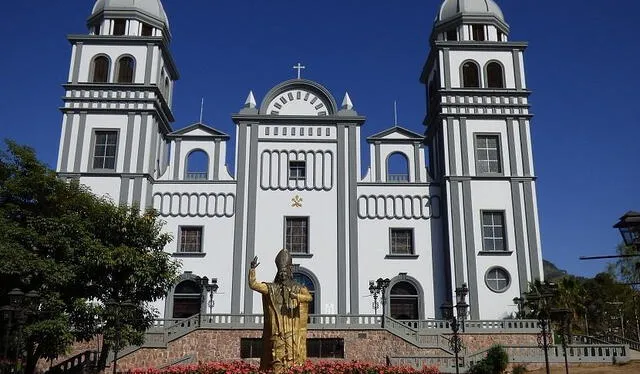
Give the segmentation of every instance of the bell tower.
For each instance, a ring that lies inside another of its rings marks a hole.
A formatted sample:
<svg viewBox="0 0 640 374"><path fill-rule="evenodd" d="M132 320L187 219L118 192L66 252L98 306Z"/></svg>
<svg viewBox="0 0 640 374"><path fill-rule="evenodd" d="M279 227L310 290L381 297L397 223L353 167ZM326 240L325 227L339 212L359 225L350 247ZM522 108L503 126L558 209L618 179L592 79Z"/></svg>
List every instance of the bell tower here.
<svg viewBox="0 0 640 374"><path fill-rule="evenodd" d="M68 39L73 47L68 79L65 88L61 137L57 167L57 171L61 177L78 179L99 195L105 195L122 204L145 206L151 205L152 182L167 170L168 148L165 135L169 133L174 119L171 109L173 86L179 76L169 48L171 38L167 16L160 0L97 0L87 21L88 33L83 35L69 35Z"/></svg>
<svg viewBox="0 0 640 374"><path fill-rule="evenodd" d="M470 290L471 319L501 318L503 310L509 310L513 298L528 290L528 282L543 278L535 183L530 132L529 91L526 86L523 55L528 43L509 41L509 28L499 7L494 0L445 0L441 6L431 34L431 50L420 79L426 88L426 141L429 147L429 163L435 180L441 183L446 215L444 229L446 265L450 271L450 298L456 300L452 290L466 282Z"/></svg>

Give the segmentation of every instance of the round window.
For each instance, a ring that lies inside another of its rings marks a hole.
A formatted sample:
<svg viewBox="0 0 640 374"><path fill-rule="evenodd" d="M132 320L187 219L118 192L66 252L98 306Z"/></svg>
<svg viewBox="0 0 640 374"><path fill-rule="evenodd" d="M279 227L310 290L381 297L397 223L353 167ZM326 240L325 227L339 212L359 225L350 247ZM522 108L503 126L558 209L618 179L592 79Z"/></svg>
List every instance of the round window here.
<svg viewBox="0 0 640 374"><path fill-rule="evenodd" d="M499 293L506 291L510 285L510 276L508 272L504 268L500 267L495 267L488 270L485 276L485 281L488 288L493 291Z"/></svg>

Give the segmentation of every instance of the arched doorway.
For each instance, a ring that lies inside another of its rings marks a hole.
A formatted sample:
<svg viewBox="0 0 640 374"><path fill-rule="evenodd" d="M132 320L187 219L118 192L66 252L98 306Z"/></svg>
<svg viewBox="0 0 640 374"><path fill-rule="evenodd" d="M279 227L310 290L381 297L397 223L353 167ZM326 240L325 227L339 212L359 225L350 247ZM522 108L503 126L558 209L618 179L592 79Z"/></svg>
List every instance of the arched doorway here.
<svg viewBox="0 0 640 374"><path fill-rule="evenodd" d="M389 298L389 309L391 318L399 320L419 320L419 293L415 286L408 282L404 281L400 281L391 288Z"/></svg>
<svg viewBox="0 0 640 374"><path fill-rule="evenodd" d="M293 279L298 283L306 287L310 293L313 298L312 302L309 305L309 309L308 311L309 315L316 314L316 306L319 301L316 298L316 287L314 282L311 277L301 272L294 272Z"/></svg>
<svg viewBox="0 0 640 374"><path fill-rule="evenodd" d="M175 288L173 296L173 303L172 318L187 318L200 313L202 302L202 291L200 286L193 280L184 280L178 284Z"/></svg>

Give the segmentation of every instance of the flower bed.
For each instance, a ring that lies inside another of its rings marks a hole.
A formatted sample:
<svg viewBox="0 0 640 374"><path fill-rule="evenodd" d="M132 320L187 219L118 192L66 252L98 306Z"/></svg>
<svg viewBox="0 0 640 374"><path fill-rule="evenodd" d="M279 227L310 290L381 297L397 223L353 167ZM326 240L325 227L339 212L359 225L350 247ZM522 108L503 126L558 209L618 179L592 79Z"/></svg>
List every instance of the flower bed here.
<svg viewBox="0 0 640 374"><path fill-rule="evenodd" d="M438 374L439 372L435 367L425 367L420 370L405 366L385 366L359 362L332 361L330 362L315 362L307 361L303 366L299 366L292 368L285 373L290 374L313 374L317 373L328 374ZM227 362L218 362L204 363L196 365L173 366L165 369L143 369L145 368L131 370L129 374L242 374L257 374L264 373L259 370L258 366L241 361L231 361Z"/></svg>

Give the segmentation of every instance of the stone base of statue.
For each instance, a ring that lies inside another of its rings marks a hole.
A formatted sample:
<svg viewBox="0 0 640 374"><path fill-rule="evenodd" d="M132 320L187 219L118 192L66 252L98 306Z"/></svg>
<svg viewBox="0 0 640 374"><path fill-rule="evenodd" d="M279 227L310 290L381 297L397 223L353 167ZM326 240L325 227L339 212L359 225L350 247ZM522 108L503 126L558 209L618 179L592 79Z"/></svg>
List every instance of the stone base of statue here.
<svg viewBox="0 0 640 374"><path fill-rule="evenodd" d="M283 248L276 257L277 275L272 283L256 281L256 268L259 264L256 256L251 263L248 279L250 288L262 294L262 300L264 317L263 340L263 355L260 362L260 370L272 370L276 373L280 373L290 367L303 364L307 359L306 345L308 310L308 305L312 298L307 288L293 280L292 265L292 259L287 250Z"/></svg>

